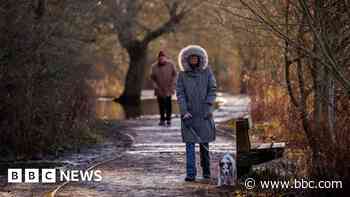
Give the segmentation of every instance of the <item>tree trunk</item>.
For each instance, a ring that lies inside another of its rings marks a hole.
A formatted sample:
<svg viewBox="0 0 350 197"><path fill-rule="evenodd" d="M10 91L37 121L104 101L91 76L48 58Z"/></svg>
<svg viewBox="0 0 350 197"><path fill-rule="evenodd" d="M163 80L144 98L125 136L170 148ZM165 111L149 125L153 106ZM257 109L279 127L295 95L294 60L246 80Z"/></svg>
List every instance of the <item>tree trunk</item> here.
<svg viewBox="0 0 350 197"><path fill-rule="evenodd" d="M145 46L144 44L137 42L131 47L127 49L128 54L130 59L129 68L127 74L123 93L122 94L116 101L122 104L136 105L140 104L141 100L141 93L143 85L144 79L145 64L147 59L147 45Z"/></svg>

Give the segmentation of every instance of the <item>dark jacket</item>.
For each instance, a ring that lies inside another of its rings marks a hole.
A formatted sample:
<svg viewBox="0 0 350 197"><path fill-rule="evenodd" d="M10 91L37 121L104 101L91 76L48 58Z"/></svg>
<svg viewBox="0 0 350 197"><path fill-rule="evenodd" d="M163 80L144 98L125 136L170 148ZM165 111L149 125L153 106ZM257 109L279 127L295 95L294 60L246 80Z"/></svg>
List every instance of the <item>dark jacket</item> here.
<svg viewBox="0 0 350 197"><path fill-rule="evenodd" d="M154 86L155 94L155 95L160 97L171 96L175 91L175 85L177 73L176 70L175 65L169 61L168 61L163 65L159 65L158 62L152 65L151 72L150 76Z"/></svg>

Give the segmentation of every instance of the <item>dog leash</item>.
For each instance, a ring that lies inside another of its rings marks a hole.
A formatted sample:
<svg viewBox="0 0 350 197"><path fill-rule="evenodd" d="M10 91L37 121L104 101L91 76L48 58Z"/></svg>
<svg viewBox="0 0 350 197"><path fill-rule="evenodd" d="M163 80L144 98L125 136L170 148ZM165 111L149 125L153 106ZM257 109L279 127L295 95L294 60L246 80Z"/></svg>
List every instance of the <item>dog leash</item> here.
<svg viewBox="0 0 350 197"><path fill-rule="evenodd" d="M185 128L186 126L199 141L203 141L200 136L196 133L192 126L186 125ZM211 157L214 155L210 152L209 147L210 146L208 142L208 146L207 148L204 144L202 147L204 147L204 148L207 152L208 150L209 158L205 158L208 159L209 159L210 162L210 157Z"/></svg>

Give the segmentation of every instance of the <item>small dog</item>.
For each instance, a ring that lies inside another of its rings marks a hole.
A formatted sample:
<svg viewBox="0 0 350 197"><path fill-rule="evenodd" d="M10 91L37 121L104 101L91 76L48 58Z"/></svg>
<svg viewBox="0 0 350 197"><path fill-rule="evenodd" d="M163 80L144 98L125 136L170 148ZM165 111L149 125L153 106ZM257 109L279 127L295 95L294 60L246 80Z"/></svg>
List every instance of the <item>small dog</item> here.
<svg viewBox="0 0 350 197"><path fill-rule="evenodd" d="M219 169L218 186L229 185L227 186L232 186L236 185L237 175L236 162L235 160L230 154L226 153L219 163Z"/></svg>

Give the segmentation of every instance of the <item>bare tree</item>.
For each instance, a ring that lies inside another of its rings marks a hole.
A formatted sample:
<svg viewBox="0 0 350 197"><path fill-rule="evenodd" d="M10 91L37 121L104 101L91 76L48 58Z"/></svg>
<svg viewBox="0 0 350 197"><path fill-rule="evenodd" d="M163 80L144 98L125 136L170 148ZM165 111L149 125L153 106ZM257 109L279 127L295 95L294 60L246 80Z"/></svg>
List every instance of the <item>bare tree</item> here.
<svg viewBox="0 0 350 197"><path fill-rule="evenodd" d="M132 0L128 1L118 0L106 0L100 2L108 9L111 14L110 19L112 19L113 27L117 34L122 47L125 48L129 56L129 67L126 78L124 91L117 101L123 103L138 103L140 100L146 62L148 45L154 40L167 33L174 32L176 27L195 6L198 6L198 3L192 2L188 2L181 0L157 1L149 1L147 2L139 0ZM153 8L154 12L162 14L164 9L167 14L166 19L155 27L149 27L140 21L140 15L142 15L143 9L148 6Z"/></svg>
<svg viewBox="0 0 350 197"><path fill-rule="evenodd" d="M265 25L268 31L272 33L284 41L285 75L287 88L292 102L300 113L303 126L310 146L312 150L313 172L313 176L324 177L330 175L331 170L335 176L341 174L335 171L335 166L341 166L344 159L338 159L335 153L344 148L337 143L342 140L337 135L341 130L336 130L337 126L336 106L341 102L336 100L336 91L349 99L350 93L349 69L350 61L350 49L349 6L349 2L344 0L310 1L301 0L295 1L287 0L276 4L278 8L284 8L282 12L275 11L280 9L274 9L272 1L263 1L255 0L245 1L241 0L242 5L249 10L259 23ZM296 67L296 83L290 82L293 80L290 74L292 65Z"/></svg>

